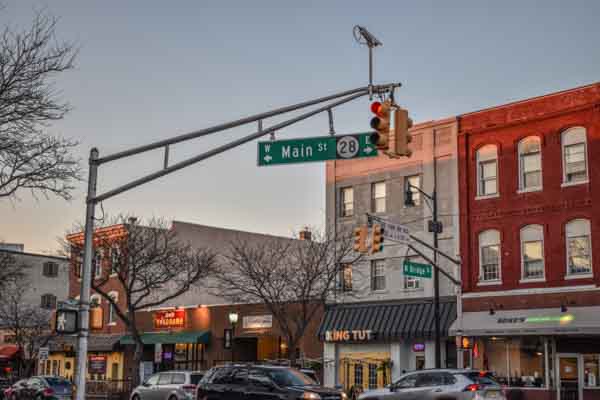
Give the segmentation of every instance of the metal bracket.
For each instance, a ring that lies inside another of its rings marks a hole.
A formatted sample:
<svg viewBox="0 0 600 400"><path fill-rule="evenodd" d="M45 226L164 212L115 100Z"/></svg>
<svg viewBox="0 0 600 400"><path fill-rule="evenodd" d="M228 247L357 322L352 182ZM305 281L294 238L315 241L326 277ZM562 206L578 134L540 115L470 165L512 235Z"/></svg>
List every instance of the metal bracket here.
<svg viewBox="0 0 600 400"><path fill-rule="evenodd" d="M333 116L333 112L331 108L327 110L328 114L329 126L329 132L331 136L335 135L334 123Z"/></svg>

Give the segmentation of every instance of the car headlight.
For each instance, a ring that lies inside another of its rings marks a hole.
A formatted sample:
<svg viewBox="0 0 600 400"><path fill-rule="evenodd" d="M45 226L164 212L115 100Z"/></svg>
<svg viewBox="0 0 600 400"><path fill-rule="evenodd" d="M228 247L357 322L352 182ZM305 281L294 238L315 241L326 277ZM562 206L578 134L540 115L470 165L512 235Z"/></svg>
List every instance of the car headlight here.
<svg viewBox="0 0 600 400"><path fill-rule="evenodd" d="M303 392L301 399L308 400L321 400L321 396L319 394L312 392Z"/></svg>

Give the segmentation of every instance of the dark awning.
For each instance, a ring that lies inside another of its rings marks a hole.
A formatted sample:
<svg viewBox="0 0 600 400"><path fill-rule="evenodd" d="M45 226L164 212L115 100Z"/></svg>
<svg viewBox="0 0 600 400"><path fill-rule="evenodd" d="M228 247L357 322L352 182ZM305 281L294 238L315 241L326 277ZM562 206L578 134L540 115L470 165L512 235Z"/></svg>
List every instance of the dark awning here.
<svg viewBox="0 0 600 400"><path fill-rule="evenodd" d="M88 342L88 351L95 352L112 352L122 335L120 334L90 334ZM51 352L76 351L78 339L77 336L70 336L66 335L64 336L57 336L51 339L48 345Z"/></svg>
<svg viewBox="0 0 600 400"><path fill-rule="evenodd" d="M340 331L371 330L374 340L381 341L387 341L411 338L434 338L434 309L432 300L418 302L402 302L337 304L329 306L325 314L319 329L319 337L321 341L325 341L325 331ZM447 336L449 327L456 318L456 302L444 299L440 304L440 329L443 336Z"/></svg>
<svg viewBox="0 0 600 400"><path fill-rule="evenodd" d="M193 332L159 332L143 333L141 337L143 344L156 344L160 343L163 344L192 343L197 343L208 344L210 340L210 331L195 331ZM126 335L120 338L120 344L125 345L130 345L135 343L131 335Z"/></svg>

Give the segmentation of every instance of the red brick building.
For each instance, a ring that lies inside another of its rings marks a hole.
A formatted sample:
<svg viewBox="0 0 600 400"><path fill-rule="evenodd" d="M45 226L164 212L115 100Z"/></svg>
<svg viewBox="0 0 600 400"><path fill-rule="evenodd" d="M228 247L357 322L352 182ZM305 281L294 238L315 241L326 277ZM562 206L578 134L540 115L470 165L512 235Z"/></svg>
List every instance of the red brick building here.
<svg viewBox="0 0 600 400"><path fill-rule="evenodd" d="M463 290L462 312L454 326L454 333L472 338L471 348L464 360L474 367L493 370L504 383L524 393L526 399L555 399L559 391L565 399L600 399L600 195L600 159L594 155L600 154L600 83L508 104L459 116L458 158L460 219L460 244Z"/></svg>

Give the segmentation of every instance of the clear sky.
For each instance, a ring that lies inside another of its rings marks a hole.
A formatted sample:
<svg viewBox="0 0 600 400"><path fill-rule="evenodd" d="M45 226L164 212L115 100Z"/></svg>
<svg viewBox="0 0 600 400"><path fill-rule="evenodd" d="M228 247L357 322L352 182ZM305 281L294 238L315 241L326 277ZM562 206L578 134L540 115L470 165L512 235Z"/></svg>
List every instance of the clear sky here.
<svg viewBox="0 0 600 400"><path fill-rule="evenodd" d="M396 100L409 109L414 121L437 119L537 95L600 81L600 1L593 1L339 1L154 1L2 0L6 7L0 11L0 24L25 27L31 19L34 10L43 9L60 18L58 36L75 42L81 48L76 69L61 76L56 83L74 109L65 119L51 127L52 132L80 140L79 155L86 160L93 145L104 155L288 104L367 84L367 51L353 40L352 28L356 23L366 26L385 44L375 52L375 81L404 83ZM288 236L306 224L321 226L324 220L324 163L265 168L256 167L256 143L252 143L104 202L104 210L112 215L122 212ZM54 251L57 247L56 238L84 216L85 183L81 185L71 203L58 200L33 199L25 191L18 202L0 202L0 240L24 243L27 251ZM101 168L99 190L104 191L162 165L161 152ZM368 98L364 98L334 113L337 133L368 131ZM252 126L173 147L172 160L178 160L255 130ZM326 115L278 132L277 139L328 134Z"/></svg>

